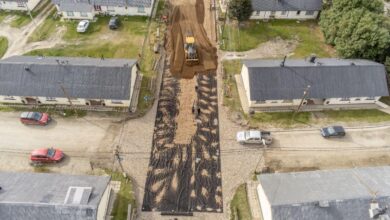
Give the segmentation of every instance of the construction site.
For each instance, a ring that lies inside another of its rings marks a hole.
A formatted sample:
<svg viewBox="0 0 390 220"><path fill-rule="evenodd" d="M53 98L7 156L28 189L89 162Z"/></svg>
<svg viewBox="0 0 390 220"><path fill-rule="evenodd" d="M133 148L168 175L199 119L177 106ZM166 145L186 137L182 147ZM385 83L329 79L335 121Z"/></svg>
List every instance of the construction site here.
<svg viewBox="0 0 390 220"><path fill-rule="evenodd" d="M142 208L142 211L161 211L162 213L175 214L191 213L195 211L202 212L223 212L219 130L217 82L216 72L217 66L217 51L210 39L213 30L211 20L207 22L207 16L211 16L210 9L210 4L206 4L201 0L186 1L182 0L173 0L168 3L169 11L168 25L165 42L166 58L155 122L151 153Z"/></svg>

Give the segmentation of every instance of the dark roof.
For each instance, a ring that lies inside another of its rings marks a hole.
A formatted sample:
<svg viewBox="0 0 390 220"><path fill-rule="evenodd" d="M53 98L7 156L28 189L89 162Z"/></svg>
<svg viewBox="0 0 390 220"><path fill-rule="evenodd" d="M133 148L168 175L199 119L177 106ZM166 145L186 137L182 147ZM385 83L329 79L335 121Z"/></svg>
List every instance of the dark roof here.
<svg viewBox="0 0 390 220"><path fill-rule="evenodd" d="M94 5L109 6L120 6L125 7L123 6L136 7L142 6L145 7L151 7L153 2L153 0L76 0L78 1L72 0L52 0L53 3L59 5L61 9L63 5L67 5L66 8L72 11L79 11L83 9L86 9L85 4L88 4L92 6ZM68 5L73 5L73 8L69 8Z"/></svg>
<svg viewBox="0 0 390 220"><path fill-rule="evenodd" d="M59 3L59 11L68 12L91 12L93 11L93 7L92 5L88 3L78 2L76 6L75 2L70 2L62 1L60 5Z"/></svg>
<svg viewBox="0 0 390 220"><path fill-rule="evenodd" d="M377 192L376 196L380 206L384 207L388 205L390 201L390 166L372 167L349 169L329 170L302 172L284 173L264 174L258 175L258 179L263 190L272 208L272 216L274 220L283 219L322 220L337 219L345 219L364 220L369 219L369 205L373 198L373 192Z"/></svg>
<svg viewBox="0 0 390 220"><path fill-rule="evenodd" d="M252 7L254 11L299 11L297 10L306 11L316 11L321 10L322 4L322 0L252 0Z"/></svg>
<svg viewBox="0 0 390 220"><path fill-rule="evenodd" d="M250 100L271 100L298 99L302 98L304 90L310 85L310 87L307 98L331 98L354 97L364 97L387 96L389 95L386 79L386 71L384 65L374 62L366 60L355 60L328 58L330 59L316 59L315 63L303 60L286 60L284 67L280 66L282 60L250 60L244 61L244 65L248 67Z"/></svg>
<svg viewBox="0 0 390 220"><path fill-rule="evenodd" d="M29 219L50 220L54 219L59 220L64 220L68 219L81 220L96 219L96 213L102 197L110 181L110 176L88 176L66 175L46 173L16 173L0 172L0 213L1 219L5 219L22 220Z"/></svg>
<svg viewBox="0 0 390 220"><path fill-rule="evenodd" d="M70 97L78 98L99 99L130 100L131 69L137 60L119 59L110 59L82 58L60 57L44 57L22 56L15 56L0 61L0 95L15 96L30 96L53 97L66 97L61 87L62 85Z"/></svg>

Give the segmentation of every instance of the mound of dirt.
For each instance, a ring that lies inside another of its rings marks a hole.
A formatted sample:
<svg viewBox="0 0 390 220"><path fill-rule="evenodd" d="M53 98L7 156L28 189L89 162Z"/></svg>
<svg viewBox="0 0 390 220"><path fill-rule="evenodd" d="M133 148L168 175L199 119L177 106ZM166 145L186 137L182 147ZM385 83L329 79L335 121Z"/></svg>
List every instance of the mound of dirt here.
<svg viewBox="0 0 390 220"><path fill-rule="evenodd" d="M198 73L200 74L205 73L214 72L217 68L217 49L211 44L204 27L205 8L204 5L203 0L197 0L195 1L189 1L184 4L180 2L176 4L171 5L172 9L170 18L169 31L167 38L167 50L170 55L170 64L171 62L170 70L173 75L178 78L185 78L189 79ZM185 37L190 31L195 38L195 43L199 57L199 64L191 66L185 64L185 56L184 47Z"/></svg>

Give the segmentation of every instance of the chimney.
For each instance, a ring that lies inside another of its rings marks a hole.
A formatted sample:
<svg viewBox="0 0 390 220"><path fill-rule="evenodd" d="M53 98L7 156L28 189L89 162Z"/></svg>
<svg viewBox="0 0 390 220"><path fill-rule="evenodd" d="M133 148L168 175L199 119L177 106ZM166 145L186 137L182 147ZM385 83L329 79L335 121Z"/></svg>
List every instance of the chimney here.
<svg viewBox="0 0 390 220"><path fill-rule="evenodd" d="M316 58L317 58L315 54L312 54L309 58L309 62L311 63L315 63Z"/></svg>
<svg viewBox="0 0 390 220"><path fill-rule="evenodd" d="M282 67L286 66L285 65L285 63L287 56L284 56L284 57L280 65Z"/></svg>

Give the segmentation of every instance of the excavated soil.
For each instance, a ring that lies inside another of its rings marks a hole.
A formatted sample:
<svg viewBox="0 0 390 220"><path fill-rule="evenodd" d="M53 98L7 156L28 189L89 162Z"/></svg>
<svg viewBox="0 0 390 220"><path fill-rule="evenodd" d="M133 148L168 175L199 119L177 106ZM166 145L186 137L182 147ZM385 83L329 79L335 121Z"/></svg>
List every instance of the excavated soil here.
<svg viewBox="0 0 390 220"><path fill-rule="evenodd" d="M174 77L192 79L197 73L201 74L203 73L214 72L217 68L217 50L211 43L204 28L205 8L203 0L191 0L189 1L180 1L172 2L171 7L171 15L168 29L169 31L167 37L167 50L170 55L170 64L171 62L170 70ZM192 33L195 38L195 42L198 54L199 54L199 64L191 66L185 64L185 57L184 46L185 38L188 33Z"/></svg>

